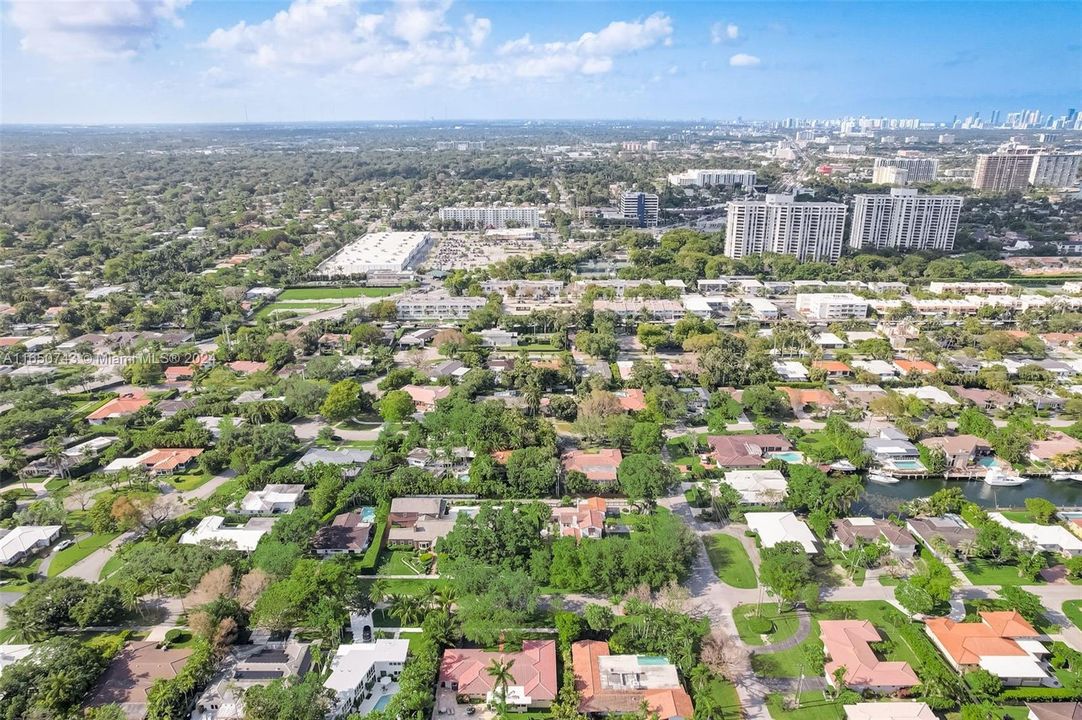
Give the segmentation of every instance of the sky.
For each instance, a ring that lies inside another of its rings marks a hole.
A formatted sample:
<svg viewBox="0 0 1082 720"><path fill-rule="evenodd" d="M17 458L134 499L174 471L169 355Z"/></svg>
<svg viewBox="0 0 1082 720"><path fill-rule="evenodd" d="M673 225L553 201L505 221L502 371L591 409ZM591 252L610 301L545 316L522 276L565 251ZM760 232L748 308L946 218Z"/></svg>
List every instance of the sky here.
<svg viewBox="0 0 1082 720"><path fill-rule="evenodd" d="M825 118L862 115L948 121L956 115L1038 109L1058 115L1082 104L1082 2L674 2L663 0L623 2L416 0L288 0L284 2L200 0L0 0L0 122L79 124L434 120L451 119L630 119L657 120Z"/></svg>

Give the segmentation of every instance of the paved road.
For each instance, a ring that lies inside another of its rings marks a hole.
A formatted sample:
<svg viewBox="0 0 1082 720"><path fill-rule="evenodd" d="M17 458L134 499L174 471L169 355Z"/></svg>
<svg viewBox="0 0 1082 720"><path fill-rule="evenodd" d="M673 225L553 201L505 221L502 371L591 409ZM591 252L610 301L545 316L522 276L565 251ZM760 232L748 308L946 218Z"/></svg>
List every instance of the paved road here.
<svg viewBox="0 0 1082 720"><path fill-rule="evenodd" d="M98 581L105 565L123 544L134 537L136 533L128 532L119 536L109 545L99 549L61 573L61 577L74 577L93 582ZM186 514L197 501L208 498L221 486L236 476L235 470L227 470L215 476L199 487L189 491L168 493L164 495L172 504L168 514L171 519Z"/></svg>
<svg viewBox="0 0 1082 720"><path fill-rule="evenodd" d="M796 614L798 621L798 627L795 633L790 637L778 642L766 645L750 647L751 653L762 654L766 654L788 650L798 645L805 640L809 636L811 629L811 616L806 610L798 610Z"/></svg>

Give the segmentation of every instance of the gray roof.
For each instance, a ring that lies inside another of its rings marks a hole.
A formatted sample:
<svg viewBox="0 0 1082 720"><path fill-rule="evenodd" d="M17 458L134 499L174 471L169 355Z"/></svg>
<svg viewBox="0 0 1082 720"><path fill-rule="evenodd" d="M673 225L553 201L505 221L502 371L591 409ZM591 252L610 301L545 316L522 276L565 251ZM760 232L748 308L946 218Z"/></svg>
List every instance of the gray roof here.
<svg viewBox="0 0 1082 720"><path fill-rule="evenodd" d="M360 465L369 462L373 455L372 451L349 448L330 449L318 447L312 447L294 465L298 468L303 468L322 463L338 465Z"/></svg>

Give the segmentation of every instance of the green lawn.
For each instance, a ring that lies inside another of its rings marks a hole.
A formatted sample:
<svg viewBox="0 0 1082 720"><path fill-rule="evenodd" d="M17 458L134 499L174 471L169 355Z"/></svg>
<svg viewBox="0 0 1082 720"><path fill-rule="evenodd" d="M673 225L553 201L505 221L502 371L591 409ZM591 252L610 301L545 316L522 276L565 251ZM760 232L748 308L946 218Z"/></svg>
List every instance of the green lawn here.
<svg viewBox="0 0 1082 720"><path fill-rule="evenodd" d="M1025 585L1044 584L1044 580L1039 577L1035 579L1020 576L1017 568L1013 565L995 565L980 559L975 559L960 565L963 572L974 585Z"/></svg>
<svg viewBox="0 0 1082 720"><path fill-rule="evenodd" d="M419 577L415 579L402 579L380 580L380 582L385 583L388 595L420 595L429 587L433 586L440 590L451 586L451 580L443 578L433 578ZM370 587L376 580L369 577L363 577L360 582L362 594L367 597Z"/></svg>
<svg viewBox="0 0 1082 720"><path fill-rule="evenodd" d="M53 577L58 575L97 550L110 544L121 533L106 533L93 535L57 553L50 563L48 570L48 576Z"/></svg>
<svg viewBox="0 0 1082 720"><path fill-rule="evenodd" d="M41 557L36 557L17 566L0 569L0 578L6 581L0 588L1 592L26 592L37 579L36 575L42 559Z"/></svg>
<svg viewBox="0 0 1082 720"><path fill-rule="evenodd" d="M1063 603L1063 611L1066 616L1077 628L1082 629L1082 600L1069 600Z"/></svg>
<svg viewBox="0 0 1082 720"><path fill-rule="evenodd" d="M292 288L284 290L275 300L316 300L339 299L366 297L384 297L401 292L404 288L398 287L377 288L373 287L310 287L306 288Z"/></svg>
<svg viewBox="0 0 1082 720"><path fill-rule="evenodd" d="M1005 510L1000 512L1005 518L1018 523L1037 523L1037 520L1031 516L1029 512L1014 510L1016 511Z"/></svg>
<svg viewBox="0 0 1082 720"><path fill-rule="evenodd" d="M711 716L714 720L724 720L741 717L741 704L734 685L726 680L714 678L705 689L705 694L709 696L715 711ZM701 695L697 694L694 701L699 704Z"/></svg>
<svg viewBox="0 0 1082 720"><path fill-rule="evenodd" d="M761 612L761 616L773 622L773 630L767 635L767 643L773 644L784 640L794 635L798 627L797 617L791 612L778 613L776 603L765 603L761 605L738 605L733 612L733 618L740 637L747 645L764 645L763 638L749 627L749 618Z"/></svg>
<svg viewBox="0 0 1082 720"><path fill-rule="evenodd" d="M422 575L426 569L426 563L419 560L416 552L409 550L390 550L384 549L381 554L378 563L377 575Z"/></svg>
<svg viewBox="0 0 1082 720"><path fill-rule="evenodd" d="M179 491L185 492L196 489L206 483L213 477L212 475L198 472L194 472L174 476L170 479L170 483Z"/></svg>
<svg viewBox="0 0 1082 720"><path fill-rule="evenodd" d="M801 705L799 709L789 710L785 709L786 696L778 693L772 694L767 697L767 706L771 716L775 720L841 720L846 716L841 703L827 699L822 691L807 691L800 694Z"/></svg>
<svg viewBox="0 0 1082 720"><path fill-rule="evenodd" d="M703 537L711 565L720 580L726 584L736 588L747 589L753 589L757 587L756 573L750 558L739 539L724 533L718 533Z"/></svg>

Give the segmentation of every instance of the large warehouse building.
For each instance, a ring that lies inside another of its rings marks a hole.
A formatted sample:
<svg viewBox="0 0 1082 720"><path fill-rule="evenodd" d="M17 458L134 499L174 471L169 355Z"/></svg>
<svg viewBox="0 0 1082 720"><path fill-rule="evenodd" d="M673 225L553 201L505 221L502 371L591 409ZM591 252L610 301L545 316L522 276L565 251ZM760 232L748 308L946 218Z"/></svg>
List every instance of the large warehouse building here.
<svg viewBox="0 0 1082 720"><path fill-rule="evenodd" d="M399 272L411 267L422 260L431 242L431 235L426 232L378 232L367 234L340 250L321 264L318 273L328 276L348 276L378 272Z"/></svg>

